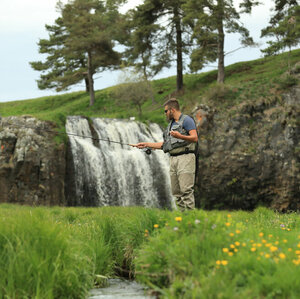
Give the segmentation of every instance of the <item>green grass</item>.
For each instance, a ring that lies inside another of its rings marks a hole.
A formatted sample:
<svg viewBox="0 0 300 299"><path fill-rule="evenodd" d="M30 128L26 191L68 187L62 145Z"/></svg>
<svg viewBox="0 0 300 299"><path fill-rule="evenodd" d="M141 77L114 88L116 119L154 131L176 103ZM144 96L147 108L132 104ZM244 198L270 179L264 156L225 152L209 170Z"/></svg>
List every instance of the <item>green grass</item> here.
<svg viewBox="0 0 300 299"><path fill-rule="evenodd" d="M297 280L300 274L300 242L299 228L300 224L299 215L295 214L280 215L264 208L260 208L253 212L216 212L197 211L181 215L183 221L176 221L173 212L173 219L168 219L166 224L153 236L138 251L136 271L138 280L149 285L162 294L162 298L297 298L300 290Z"/></svg>
<svg viewBox="0 0 300 299"><path fill-rule="evenodd" d="M184 93L176 95L180 101L184 112L190 112L196 104L202 103L217 107L219 111L225 112L230 108L242 102L247 101L254 102L262 98L269 98L276 97L285 90L281 77L288 69L287 60L288 52L274 57L264 58L252 61L236 63L227 67L225 71L226 77L225 81L226 93L222 96L214 97L216 86L217 71L213 71L197 74L184 75ZM59 129L63 131L65 122L66 116L71 115L83 115L89 117L126 118L134 116L139 120L145 122L150 121L165 126L166 124L165 118L162 112L162 106L170 94L174 94L176 87L176 76L152 81L155 94L155 104L150 98L143 106L143 115L139 119L137 109L117 99L113 96L115 87L112 87L96 91L96 98L94 106L89 107L89 95L85 92L80 92L68 93L61 95L44 97L30 100L0 103L0 114L3 116L20 115L31 115L43 120L48 120L56 122ZM292 65L299 61L300 57L300 50L292 51L291 60Z"/></svg>
<svg viewBox="0 0 300 299"><path fill-rule="evenodd" d="M297 280L300 274L300 241L299 237L300 219L298 213L280 214L264 208L259 208L253 212L236 211L232 212L199 210L182 213L137 207L114 207L92 208L31 207L4 204L0 206L0 298L86 298L88 290L93 287L95 275L99 274L112 277L118 275L133 277L155 289L165 298L297 298L300 290Z"/></svg>
<svg viewBox="0 0 300 299"><path fill-rule="evenodd" d="M133 208L115 208L111 207L105 208L41 208L23 207L5 204L0 206L0 298L84 298L92 287L95 274L110 275L124 271L129 275L132 271L132 254L133 248L137 248L143 241L143 232L146 227L152 226L157 221L159 213L152 210Z"/></svg>

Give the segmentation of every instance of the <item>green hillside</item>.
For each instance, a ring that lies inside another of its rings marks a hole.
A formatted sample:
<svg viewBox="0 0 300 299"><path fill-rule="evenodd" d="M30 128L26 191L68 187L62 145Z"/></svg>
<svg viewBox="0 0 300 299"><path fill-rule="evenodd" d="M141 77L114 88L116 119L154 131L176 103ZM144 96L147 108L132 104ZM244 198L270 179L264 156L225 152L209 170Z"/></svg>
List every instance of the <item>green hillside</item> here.
<svg viewBox="0 0 300 299"><path fill-rule="evenodd" d="M190 112L196 103L205 103L218 109L218 111L228 111L228 109L245 101L255 101L261 98L271 98L276 97L288 87L297 84L297 80L290 76L284 78L283 74L287 72L288 66L288 53L284 53L274 57L271 57L245 62L236 63L227 67L225 71L226 75L224 88L216 84L217 71L211 71L206 73L185 75L184 78L185 87L184 94L176 94L176 76L152 81L155 92L155 102L150 98L143 106L143 115L139 119L136 107L130 107L127 103L123 103L114 97L113 92L116 86L97 91L95 105L89 108L89 94L85 92L75 92L66 94L12 102L0 103L0 114L3 116L20 115L31 115L43 120L50 120L56 122L58 127L62 129L67 115L83 115L89 117L126 118L134 116L141 121L149 121L158 123L162 125L166 125L162 109L162 105L169 95L175 95L180 101L184 112ZM291 55L291 64L293 65L300 60L300 50L294 50Z"/></svg>

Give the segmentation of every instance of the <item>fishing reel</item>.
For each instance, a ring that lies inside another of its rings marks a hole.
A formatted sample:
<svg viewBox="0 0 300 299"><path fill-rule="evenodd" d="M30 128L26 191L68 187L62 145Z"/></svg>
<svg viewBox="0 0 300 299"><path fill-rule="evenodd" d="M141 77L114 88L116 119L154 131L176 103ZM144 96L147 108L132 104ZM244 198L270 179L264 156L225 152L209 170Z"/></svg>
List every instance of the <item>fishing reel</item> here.
<svg viewBox="0 0 300 299"><path fill-rule="evenodd" d="M151 155L152 151L151 148L144 148L143 150L147 155Z"/></svg>

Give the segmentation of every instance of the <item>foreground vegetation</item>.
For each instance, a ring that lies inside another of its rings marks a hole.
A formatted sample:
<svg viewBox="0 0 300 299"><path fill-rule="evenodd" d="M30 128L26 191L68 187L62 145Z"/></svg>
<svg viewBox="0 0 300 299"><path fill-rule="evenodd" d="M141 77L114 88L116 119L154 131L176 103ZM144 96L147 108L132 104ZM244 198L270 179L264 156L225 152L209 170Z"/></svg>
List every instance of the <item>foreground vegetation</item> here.
<svg viewBox="0 0 300 299"><path fill-rule="evenodd" d="M119 275L137 279L153 288L166 298L297 298L300 290L297 278L300 274L300 237L299 232L300 222L298 214L279 214L264 208L259 208L253 212L195 211L184 213L134 207L74 208L36 208L4 204L0 206L0 298L86 298L88 291L93 287L95 274L110 276Z"/></svg>

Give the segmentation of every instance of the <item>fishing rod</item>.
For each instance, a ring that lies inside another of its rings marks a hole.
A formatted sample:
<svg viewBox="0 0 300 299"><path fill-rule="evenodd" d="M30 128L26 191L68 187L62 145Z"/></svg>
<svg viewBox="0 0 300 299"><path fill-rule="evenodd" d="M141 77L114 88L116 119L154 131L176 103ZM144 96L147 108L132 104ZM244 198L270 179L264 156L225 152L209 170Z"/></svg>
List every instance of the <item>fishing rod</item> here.
<svg viewBox="0 0 300 299"><path fill-rule="evenodd" d="M41 129L44 130L43 131L52 133L56 134L72 136L76 137L87 138L94 140L100 141L104 141L106 142L129 146L138 148L137 144L133 144L125 143L108 139L100 138L96 138L91 136L81 135L73 133L67 132L57 132L52 130L46 129ZM10 124L7 126L21 128L31 129L35 130L39 132L41 130L40 128L34 128L26 126L14 124ZM152 149L150 148L143 148L145 149L141 149L148 155L149 155L152 153ZM0 115L0 124L2 127L1 117Z"/></svg>

